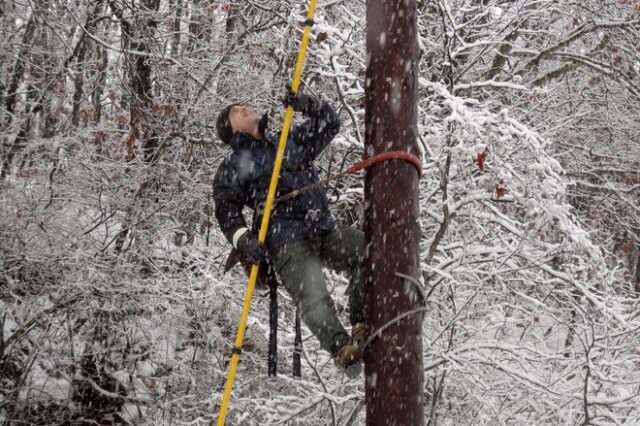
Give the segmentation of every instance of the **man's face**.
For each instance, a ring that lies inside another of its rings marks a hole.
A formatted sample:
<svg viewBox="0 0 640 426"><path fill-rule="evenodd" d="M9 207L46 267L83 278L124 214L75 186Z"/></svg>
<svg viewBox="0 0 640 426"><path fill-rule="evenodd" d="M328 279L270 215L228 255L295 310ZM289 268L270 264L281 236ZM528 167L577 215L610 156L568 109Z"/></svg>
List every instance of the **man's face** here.
<svg viewBox="0 0 640 426"><path fill-rule="evenodd" d="M234 133L239 132L252 134L256 131L259 120L256 114L252 111L250 107L243 105L236 105L231 108L229 115L230 123Z"/></svg>

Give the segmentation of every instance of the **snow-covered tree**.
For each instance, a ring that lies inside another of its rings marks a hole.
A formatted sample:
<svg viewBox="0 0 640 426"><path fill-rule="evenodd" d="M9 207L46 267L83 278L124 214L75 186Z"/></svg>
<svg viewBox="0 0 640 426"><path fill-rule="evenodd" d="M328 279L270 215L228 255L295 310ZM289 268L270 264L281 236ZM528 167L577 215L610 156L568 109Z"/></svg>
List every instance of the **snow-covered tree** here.
<svg viewBox="0 0 640 426"><path fill-rule="evenodd" d="M127 0L59 2L5 1L0 8L0 111L2 172L0 202L0 418L5 421L52 422L207 423L217 412L247 279L239 269L223 276L222 269L229 247L213 221L209 181L228 149L215 139L215 114L230 102L247 102L270 115L275 130L282 116L281 99L295 63L306 3L286 1ZM425 424L637 424L639 416L638 333L639 162L638 139L638 3L633 1L419 0L419 133L425 177L421 183L422 281L424 296ZM229 424L357 424L364 419L362 383L343 378L306 330L303 381L289 379L294 311L281 290L280 378L266 380L268 309L262 289L257 291L229 415ZM327 98L340 111L342 130L319 162L324 177L343 170L364 156L365 2L333 0L319 4L304 76L304 91ZM361 173L329 184L333 212L343 223L362 225L363 184ZM327 273L340 313L347 307L343 276Z"/></svg>

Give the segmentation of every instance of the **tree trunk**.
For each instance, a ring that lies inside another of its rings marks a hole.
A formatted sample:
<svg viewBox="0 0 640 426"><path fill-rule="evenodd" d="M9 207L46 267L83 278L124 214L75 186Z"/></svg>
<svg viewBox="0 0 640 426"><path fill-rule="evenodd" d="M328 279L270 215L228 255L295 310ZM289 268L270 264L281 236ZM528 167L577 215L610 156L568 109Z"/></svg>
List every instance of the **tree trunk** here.
<svg viewBox="0 0 640 426"><path fill-rule="evenodd" d="M173 39L171 45L171 56L175 57L179 54L180 48L180 39L182 16L183 7L182 6L182 0L172 0L171 6L174 6L175 1L175 15L173 23Z"/></svg>
<svg viewBox="0 0 640 426"><path fill-rule="evenodd" d="M96 24L95 20L103 8L102 2L97 2L92 10L88 14L84 27L86 31L82 31L80 38L77 43L75 51L76 69L76 74L74 80L74 89L72 113L72 127L75 128L79 127L81 115L82 100L84 97L84 73L86 66L84 62L87 51L94 43L88 38L86 32L93 33L96 28Z"/></svg>
<svg viewBox="0 0 640 426"><path fill-rule="evenodd" d="M36 4L28 22L22 40L22 46L14 64L12 72L11 80L4 99L5 109L5 116L2 128L5 135L3 139L2 156L4 157L0 171L0 179L4 179L8 174L15 155L18 150L16 140L10 141L11 133L10 128L12 124L15 113L15 109L18 89L22 80L23 75L25 68L25 62L23 59L28 53L32 43L36 27L36 22L38 10Z"/></svg>
<svg viewBox="0 0 640 426"><path fill-rule="evenodd" d="M367 425L424 425L423 403L422 312L412 312L421 306L420 293L416 287L419 267L418 176L414 167L408 162L392 161L370 168L365 177L365 237L367 250L365 262L365 315L369 336L375 336L365 351L365 376L367 419ZM399 0L385 0L367 5L367 53L370 59L367 71L366 100L366 154L370 156L392 150L408 151L417 156L417 71L418 51L416 27L416 3ZM414 282L397 274L414 278Z"/></svg>
<svg viewBox="0 0 640 426"><path fill-rule="evenodd" d="M205 45L210 41L211 29L213 23L209 8L211 7L208 1L198 0L192 0L191 11L191 17L189 27L189 34L190 38L189 43L189 50L193 51L199 47Z"/></svg>
<svg viewBox="0 0 640 426"><path fill-rule="evenodd" d="M92 100L94 108L94 116L93 118L94 124L99 125L102 118L102 96L104 92L104 87L106 80L108 61L107 51L100 46L98 49L98 55L101 59L101 64L95 87L92 93Z"/></svg>
<svg viewBox="0 0 640 426"><path fill-rule="evenodd" d="M11 80L5 100L6 116L4 126L3 125L5 131L10 124L15 111L15 105L18 88L21 82L25 67L25 62L23 59L30 50L34 35L36 26L37 13L38 13L37 9L34 9L25 29L24 35L22 39L22 46L15 63Z"/></svg>
<svg viewBox="0 0 640 426"><path fill-rule="evenodd" d="M130 51L141 53L127 55L129 83L130 134L127 144L127 155L130 160L134 154L134 148L136 141L141 140L143 149L143 158L145 162L151 163L157 159L158 139L155 129L151 112L153 104L152 83L152 69L150 57L150 45L153 41L153 35L157 26L155 16L160 4L160 0L143 0L141 9L144 13L134 17L134 21L130 22L124 18L122 12L112 0L111 6L122 23L123 41Z"/></svg>
<svg viewBox="0 0 640 426"><path fill-rule="evenodd" d="M229 5L229 7L225 24L225 34L226 38L224 44L224 52L228 51L231 47L232 43L234 42L237 31L238 17L239 12L237 6L233 5ZM227 70L227 72L221 74L218 80L216 91L217 95L221 97L226 97L228 94L233 92L231 82L233 77L239 72L243 72L243 70L238 67L238 69L232 70Z"/></svg>

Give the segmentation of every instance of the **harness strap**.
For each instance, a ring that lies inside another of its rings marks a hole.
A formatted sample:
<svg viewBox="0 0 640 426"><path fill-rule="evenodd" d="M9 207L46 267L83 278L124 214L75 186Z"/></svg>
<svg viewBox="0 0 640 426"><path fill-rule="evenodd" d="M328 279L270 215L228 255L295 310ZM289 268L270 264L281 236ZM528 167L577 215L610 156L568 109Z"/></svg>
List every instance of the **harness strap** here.
<svg viewBox="0 0 640 426"><path fill-rule="evenodd" d="M268 266L270 275L268 284L269 284L270 303L269 316L270 329L269 340L268 367L268 377L277 377L277 338L278 318L277 281L273 275L273 271L271 270L271 266Z"/></svg>
<svg viewBox="0 0 640 426"><path fill-rule="evenodd" d="M294 342L293 365L293 378L299 379L302 377L301 372L301 363L302 345L301 326L300 313L299 309L296 309L295 324L295 338Z"/></svg>

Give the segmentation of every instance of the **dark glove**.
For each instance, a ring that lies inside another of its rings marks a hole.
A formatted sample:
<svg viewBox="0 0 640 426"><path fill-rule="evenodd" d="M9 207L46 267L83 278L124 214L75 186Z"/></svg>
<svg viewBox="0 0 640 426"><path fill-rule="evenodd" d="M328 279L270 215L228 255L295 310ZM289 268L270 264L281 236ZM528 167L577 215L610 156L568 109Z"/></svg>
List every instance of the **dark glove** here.
<svg viewBox="0 0 640 426"><path fill-rule="evenodd" d="M288 91L283 100L283 103L286 108L289 104L293 107L295 111L299 111L306 115L311 115L317 113L321 110L322 104L320 100L314 97L300 92L300 91L296 94L293 93L290 86L286 85L287 91Z"/></svg>
<svg viewBox="0 0 640 426"><path fill-rule="evenodd" d="M265 245L259 241L257 237L254 233L249 231L244 233L237 242L237 248L252 264L258 264L268 259L269 255Z"/></svg>

